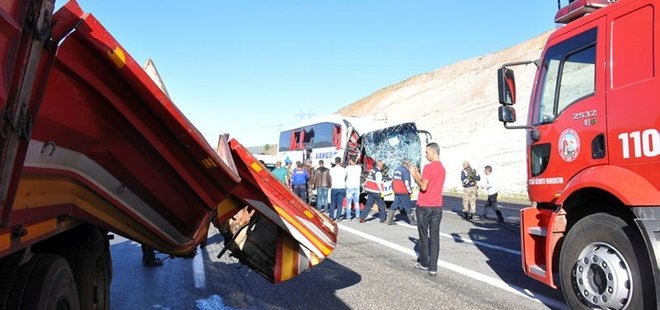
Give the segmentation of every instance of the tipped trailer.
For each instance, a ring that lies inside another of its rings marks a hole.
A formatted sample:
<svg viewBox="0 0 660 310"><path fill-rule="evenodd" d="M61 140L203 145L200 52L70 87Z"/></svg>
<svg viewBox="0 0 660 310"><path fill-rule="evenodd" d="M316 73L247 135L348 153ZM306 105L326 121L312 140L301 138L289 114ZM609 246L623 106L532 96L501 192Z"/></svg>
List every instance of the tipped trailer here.
<svg viewBox="0 0 660 310"><path fill-rule="evenodd" d="M220 135L217 149L213 149L196 129L128 53L91 14L83 12L75 1L69 1L54 13L54 0L13 0L0 3L0 52L3 68L0 78L0 201L0 309L108 309L112 269L109 244L110 233L120 235L176 257L193 257L199 244L205 242L210 223L216 225L223 235L226 250L273 283L285 281L322 261L333 251L337 238L337 224L312 209L284 188L238 141Z"/></svg>

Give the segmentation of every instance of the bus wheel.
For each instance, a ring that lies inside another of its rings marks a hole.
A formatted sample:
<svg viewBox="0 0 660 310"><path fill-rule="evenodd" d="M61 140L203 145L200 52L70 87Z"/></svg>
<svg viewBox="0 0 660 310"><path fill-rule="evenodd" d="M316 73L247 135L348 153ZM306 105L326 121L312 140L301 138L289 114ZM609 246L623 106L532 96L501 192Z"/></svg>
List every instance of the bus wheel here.
<svg viewBox="0 0 660 310"><path fill-rule="evenodd" d="M567 235L563 244L559 262L561 285L565 299L571 309L590 309L594 308L613 309L642 309L655 308L654 284L650 271L650 265L643 241L636 227L617 217L603 213L598 213L586 217L577 222ZM643 274L640 270L646 270Z"/></svg>
<svg viewBox="0 0 660 310"><path fill-rule="evenodd" d="M16 280L13 284L12 291L8 301L8 309L35 309L58 310L75 310L80 309L75 281L71 270L66 260L62 257L58 255L38 253L34 253L30 260L19 267Z"/></svg>

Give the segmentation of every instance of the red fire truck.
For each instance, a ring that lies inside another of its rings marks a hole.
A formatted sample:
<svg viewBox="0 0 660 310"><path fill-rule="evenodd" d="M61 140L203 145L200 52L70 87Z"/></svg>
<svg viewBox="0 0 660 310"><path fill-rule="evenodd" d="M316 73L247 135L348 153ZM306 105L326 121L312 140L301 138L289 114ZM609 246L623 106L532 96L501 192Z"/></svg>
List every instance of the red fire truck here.
<svg viewBox="0 0 660 310"><path fill-rule="evenodd" d="M575 0L560 8L554 22L563 25L549 37L540 60L507 63L498 70L499 118L507 128L528 130L527 151L528 190L531 206L521 211L521 233L522 265L527 275L555 288L560 286L570 309L660 309L660 276L659 272L660 236L660 79L660 27L660 0ZM514 105L516 98L514 73L509 67L536 63L537 69L526 125L509 125L516 120Z"/></svg>

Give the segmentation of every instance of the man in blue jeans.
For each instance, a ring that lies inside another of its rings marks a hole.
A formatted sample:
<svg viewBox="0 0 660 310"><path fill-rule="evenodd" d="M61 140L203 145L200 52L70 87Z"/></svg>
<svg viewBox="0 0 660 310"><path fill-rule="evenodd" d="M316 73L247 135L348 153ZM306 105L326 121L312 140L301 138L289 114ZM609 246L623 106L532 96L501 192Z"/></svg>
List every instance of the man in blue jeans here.
<svg viewBox="0 0 660 310"><path fill-rule="evenodd" d="M416 166L410 164L409 169L414 180L419 185L420 191L416 209L417 217L417 224L419 236L419 257L418 262L415 266L415 269L428 270L429 275L433 277L437 276L437 265L439 253L440 225L442 218L442 209L443 201L442 192L446 176L446 171L439 159L439 145L433 142L426 145L425 156L430 163L425 166L421 175Z"/></svg>
<svg viewBox="0 0 660 310"><path fill-rule="evenodd" d="M298 161L296 163L297 167L293 171L291 177L291 187L294 193L297 195L306 203L308 202L307 182L310 177L306 169L303 168L302 162Z"/></svg>
<svg viewBox="0 0 660 310"><path fill-rule="evenodd" d="M343 202L346 195L346 172L345 168L341 164L341 158L336 156L334 166L330 170L331 187L330 191L331 199L330 197L329 217L337 222L340 218L342 212Z"/></svg>
<svg viewBox="0 0 660 310"><path fill-rule="evenodd" d="M394 199L387 214L387 225L397 225L394 221L394 212L398 209L400 209L406 213L410 225L416 225L415 217L411 210L411 201L410 197L412 192L411 183L411 176L408 167L411 163L409 159L403 159L400 166L395 169L392 180L392 187L394 194Z"/></svg>
<svg viewBox="0 0 660 310"><path fill-rule="evenodd" d="M359 198L361 182L362 170L362 166L356 164L356 159L352 157L348 159L348 164L345 169L346 173L346 209L347 219L350 215L350 211L352 206L354 206L355 218L359 219L361 215L360 204Z"/></svg>
<svg viewBox="0 0 660 310"><path fill-rule="evenodd" d="M319 167L315 169L312 182L311 181L312 189L316 189L316 208L322 212L328 208L328 200L329 188L331 187L331 183L330 170L324 166L324 160L318 160Z"/></svg>
<svg viewBox="0 0 660 310"><path fill-rule="evenodd" d="M384 162L381 160L377 160L375 166L371 168L365 182L365 190L367 193L367 200L365 204L363 212L361 214L359 222L361 223L365 223L370 211L375 203L378 207L378 215L380 223L385 223L386 217L385 208L386 208L384 200L382 196L383 195L382 172Z"/></svg>

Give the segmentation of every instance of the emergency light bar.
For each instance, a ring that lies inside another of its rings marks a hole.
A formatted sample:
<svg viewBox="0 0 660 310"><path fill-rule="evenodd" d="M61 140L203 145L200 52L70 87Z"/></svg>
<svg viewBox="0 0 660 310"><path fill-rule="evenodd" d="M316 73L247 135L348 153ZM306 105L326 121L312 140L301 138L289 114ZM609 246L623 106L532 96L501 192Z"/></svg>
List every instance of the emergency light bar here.
<svg viewBox="0 0 660 310"><path fill-rule="evenodd" d="M600 8L606 7L617 0L575 0L573 1L569 1L569 4L559 9L555 17L555 22L558 23L565 24L570 22L578 18L588 14Z"/></svg>

